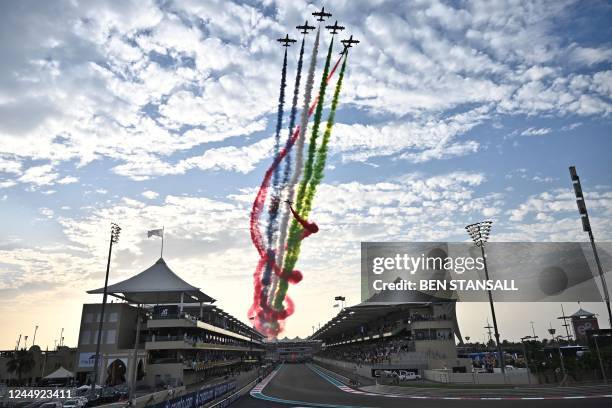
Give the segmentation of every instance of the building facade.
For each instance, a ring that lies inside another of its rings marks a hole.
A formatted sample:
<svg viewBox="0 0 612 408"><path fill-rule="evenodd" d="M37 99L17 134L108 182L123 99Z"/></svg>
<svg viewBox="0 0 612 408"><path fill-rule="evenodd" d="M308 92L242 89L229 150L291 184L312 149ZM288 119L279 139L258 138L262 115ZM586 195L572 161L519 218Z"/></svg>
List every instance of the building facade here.
<svg viewBox="0 0 612 408"><path fill-rule="evenodd" d="M191 385L219 376L248 369L261 363L264 351L261 334L214 305L215 300L197 288L184 281L170 269L161 257L155 264L133 277L109 286L106 292L119 301L106 304L100 339L100 357L98 361L97 383L111 386L124 384L131 386L154 389L170 386ZM89 383L93 378L101 310L102 304L85 304L83 308L80 328L76 374L78 383ZM103 288L87 292L96 294L103 293Z"/></svg>

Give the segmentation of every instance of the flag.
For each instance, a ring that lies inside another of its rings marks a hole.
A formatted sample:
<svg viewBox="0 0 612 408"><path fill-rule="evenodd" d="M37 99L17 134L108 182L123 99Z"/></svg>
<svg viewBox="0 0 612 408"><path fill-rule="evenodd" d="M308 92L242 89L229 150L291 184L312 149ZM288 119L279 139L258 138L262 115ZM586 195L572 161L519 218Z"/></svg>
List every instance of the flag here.
<svg viewBox="0 0 612 408"><path fill-rule="evenodd" d="M153 230L149 230L147 233L147 237L149 238L152 236L157 236L162 237L163 235L163 230L161 229L155 229Z"/></svg>

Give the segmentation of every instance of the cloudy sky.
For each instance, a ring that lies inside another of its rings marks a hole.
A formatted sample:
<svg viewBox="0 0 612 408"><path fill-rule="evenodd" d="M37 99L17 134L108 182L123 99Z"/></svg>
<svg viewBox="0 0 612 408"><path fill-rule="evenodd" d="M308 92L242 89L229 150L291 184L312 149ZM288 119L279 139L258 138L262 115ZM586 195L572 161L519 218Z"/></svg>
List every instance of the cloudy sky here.
<svg viewBox="0 0 612 408"><path fill-rule="evenodd" d="M0 2L0 320L2 348L13 347L19 334L30 335L39 324L38 343L52 346L63 326L67 344L75 345L82 303L99 300L84 291L102 286L110 221L124 228L112 259L111 283L128 277L151 265L159 255L159 239L145 237L147 229L166 227L165 259L178 274L218 300L219 306L245 321L252 294L252 275L257 259L248 234L248 215L254 192L270 162L282 51L274 40L304 21L319 4L295 1L70 1ZM351 53L324 183L315 201L312 216L322 231L305 241L299 266L306 278L289 291L298 308L287 324L286 336L306 335L337 312L332 297L343 293L350 304L359 302L359 242L368 240L463 241L465 224L486 218L493 219L495 241L584 240L566 168L574 163L581 175L596 239L612 240L612 173L610 128L612 109L612 6L609 2L538 1L449 2L359 1L330 1L326 8L362 42ZM559 305L505 305L498 306L503 337L516 338L529 333L532 319L540 336L559 313ZM481 340L487 316L486 304L459 306L459 317L464 333ZM605 318L602 304L588 304L588 308ZM289 51L291 73L298 57L295 47ZM578 305L566 304L572 313Z"/></svg>

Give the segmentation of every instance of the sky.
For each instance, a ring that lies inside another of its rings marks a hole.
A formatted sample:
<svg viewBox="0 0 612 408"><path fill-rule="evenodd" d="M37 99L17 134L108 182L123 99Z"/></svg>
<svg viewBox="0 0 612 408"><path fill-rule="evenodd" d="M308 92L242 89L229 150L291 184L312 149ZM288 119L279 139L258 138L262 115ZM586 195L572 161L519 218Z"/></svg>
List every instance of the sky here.
<svg viewBox="0 0 612 408"><path fill-rule="evenodd" d="M113 250L110 278L111 284L144 270L159 258L160 239L146 237L149 229L165 227L164 258L176 273L214 298L219 306L245 322L252 297L252 275L258 259L248 234L249 213L255 191L271 161L283 49L274 41L305 21L320 4L297 1L155 0L93 1L0 1L0 328L0 348L13 348L20 333L31 337L38 324L37 343L51 348L63 327L66 345L76 345L82 304L101 300L84 292L103 285L111 221L122 226L120 241ZM362 43L351 51L332 138L325 177L311 214L321 231L304 242L299 265L305 280L289 289L297 308L281 336L306 336L337 313L332 297L344 294L348 305L360 302L360 241L466 241L464 225L484 219L494 220L492 241L584 241L567 167L575 164L580 174L596 240L612 240L612 143L610 131L612 108L612 4L605 1L382 1L343 0L325 3L326 9ZM531 332L530 320L541 337L550 324L559 329L560 304L499 304L497 310L502 338L517 339ZM463 334L480 340L489 314L487 304L459 304L458 315ZM584 308L599 314L601 327L608 327L603 304L583 304ZM290 90L299 50L289 48ZM575 312L578 304L565 303L566 312Z"/></svg>

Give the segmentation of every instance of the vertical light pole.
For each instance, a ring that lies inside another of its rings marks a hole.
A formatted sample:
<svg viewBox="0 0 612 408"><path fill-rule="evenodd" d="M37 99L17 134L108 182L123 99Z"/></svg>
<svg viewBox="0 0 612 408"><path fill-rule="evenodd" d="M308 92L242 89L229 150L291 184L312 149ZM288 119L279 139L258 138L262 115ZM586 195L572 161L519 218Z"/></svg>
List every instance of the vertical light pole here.
<svg viewBox="0 0 612 408"><path fill-rule="evenodd" d="M583 226L583 231L588 233L598 271L601 281L604 298L607 308L609 318L609 322L612 328L612 311L610 303L610 299L606 281L603 272L592 231L584 198L579 177L577 174L575 166L570 166L569 170L576 198L576 202Z"/></svg>
<svg viewBox="0 0 612 408"><path fill-rule="evenodd" d="M33 336L32 345L35 345L35 341L37 332L39 326L37 325L36 324L34 334Z"/></svg>
<svg viewBox="0 0 612 408"><path fill-rule="evenodd" d="M596 334L593 334L592 336L594 340L599 361L604 383L607 383L607 378L605 370L601 356L597 338L600 335Z"/></svg>
<svg viewBox="0 0 612 408"><path fill-rule="evenodd" d="M480 247L483 260L486 280L489 281L489 277L488 270L484 248L488 240L492 226L492 221L484 221L468 225L465 227L468 233L477 247ZM488 295L490 306L493 322L498 354L501 371L505 375L505 360L501 346L500 339L492 295L492 291L488 289Z"/></svg>
<svg viewBox="0 0 612 408"><path fill-rule="evenodd" d="M136 383L137 378L138 362L138 348L140 340L140 331L141 323L140 308L141 304L137 304L137 308L136 313L137 317L136 328L136 335L133 356L133 361L134 363L129 384L129 393L128 398L133 404L134 400Z"/></svg>
<svg viewBox="0 0 612 408"><path fill-rule="evenodd" d="M554 347L554 343L557 339L557 346L560 360L560 364L563 376L560 382L561 386L565 380L566 374L563 357L562 352L560 346L560 342L558 337L563 337L559 335L556 339L554 336L556 331L557 330L551 327L548 330L548 331L552 338L553 345Z"/></svg>
<svg viewBox="0 0 612 408"><path fill-rule="evenodd" d="M525 345L525 340L533 340L537 339L537 336L526 336L520 338L523 348L525 361L525 365L526 365L529 384L531 384L532 383L529 368L529 364L528 360L526 344ZM533 364L536 368L536 373L537 371L537 364Z"/></svg>
<svg viewBox="0 0 612 408"><path fill-rule="evenodd" d="M107 299L107 292L109 272L113 243L118 243L121 228L115 223L111 223L111 228L109 248L106 271L102 305L98 328L95 358L94 365L94 377L91 389L91 393L94 394L96 385L98 378L98 368L100 356L100 348L103 324L105 310L105 306Z"/></svg>

